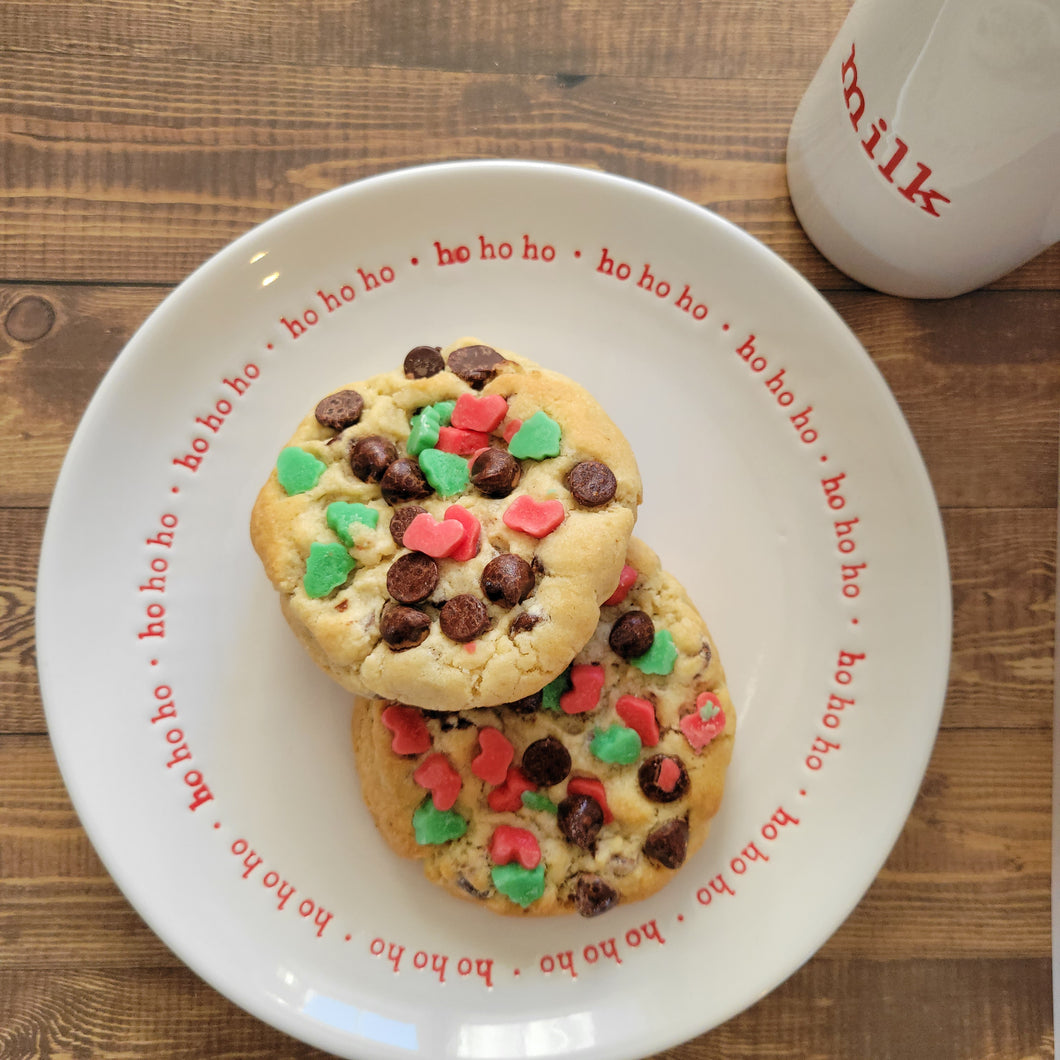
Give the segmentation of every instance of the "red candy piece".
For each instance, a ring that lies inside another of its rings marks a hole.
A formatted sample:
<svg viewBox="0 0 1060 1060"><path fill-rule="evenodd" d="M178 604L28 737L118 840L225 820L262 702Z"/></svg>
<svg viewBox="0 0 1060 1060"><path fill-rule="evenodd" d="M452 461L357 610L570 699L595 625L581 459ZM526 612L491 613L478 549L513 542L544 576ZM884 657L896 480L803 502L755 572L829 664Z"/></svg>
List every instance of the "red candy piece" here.
<svg viewBox="0 0 1060 1060"><path fill-rule="evenodd" d="M522 426L522 420L518 419L514 419L506 423L501 433L506 443L510 443L512 438Z"/></svg>
<svg viewBox="0 0 1060 1060"><path fill-rule="evenodd" d="M528 830L507 825L499 825L494 831L489 844L490 859L496 864L505 865L516 859L524 869L533 870L541 860L541 850L536 837Z"/></svg>
<svg viewBox="0 0 1060 1060"><path fill-rule="evenodd" d="M513 765L508 771L505 781L488 794L487 801L491 809L495 812L516 812L522 808L522 793L526 791L535 791L537 787L534 783L530 781L519 767Z"/></svg>
<svg viewBox="0 0 1060 1060"><path fill-rule="evenodd" d="M726 716L720 705L720 701L716 695L710 692L703 692L697 698L695 711L681 718L679 725L689 744L698 752L724 731L726 724Z"/></svg>
<svg viewBox="0 0 1060 1060"><path fill-rule="evenodd" d="M397 704L391 704L383 710L381 717L382 724L393 733L391 748L396 755L414 755L423 753L431 748L431 738L421 711L416 707Z"/></svg>
<svg viewBox="0 0 1060 1060"><path fill-rule="evenodd" d="M453 806L462 786L462 781L457 771L445 755L439 752L428 756L414 772L413 779L420 786L430 791L434 805L439 810L448 810Z"/></svg>
<svg viewBox="0 0 1060 1060"><path fill-rule="evenodd" d="M487 395L481 396L465 393L458 398L452 413L450 421L453 427L480 432L490 433L501 423L507 413L507 400L501 395Z"/></svg>
<svg viewBox="0 0 1060 1060"><path fill-rule="evenodd" d="M659 742L660 734L654 706L650 701L631 695L621 695L615 704L616 712L625 724L636 732L644 746L654 746Z"/></svg>
<svg viewBox="0 0 1060 1060"><path fill-rule="evenodd" d="M447 557L458 547L465 534L465 527L462 522L448 518L438 522L428 512L422 512L413 519L404 533L402 541L405 547L422 552L434 558Z"/></svg>
<svg viewBox="0 0 1060 1060"><path fill-rule="evenodd" d="M497 729L490 727L483 727L479 731L480 754L473 759L471 769L475 776L492 785L502 785L506 779L509 767L514 757L514 748L508 739Z"/></svg>
<svg viewBox="0 0 1060 1060"><path fill-rule="evenodd" d="M664 792L672 793L681 776L681 769L673 759L668 757L663 757L660 763L655 785Z"/></svg>
<svg viewBox="0 0 1060 1060"><path fill-rule="evenodd" d="M628 565L624 565L621 572L618 585L613 593L608 599L604 601L604 606L615 606L621 603L635 583L638 576L636 569Z"/></svg>
<svg viewBox="0 0 1060 1060"><path fill-rule="evenodd" d="M458 504L452 504L445 511L445 521L455 521L461 524L463 531L463 536L454 549L448 554L451 559L463 562L471 559L479 552L480 542L480 522L469 510Z"/></svg>
<svg viewBox="0 0 1060 1060"><path fill-rule="evenodd" d="M526 533L536 538L543 538L554 530L564 521L565 513L563 504L558 499L539 502L525 494L520 496L508 506L503 515L503 522L512 529Z"/></svg>
<svg viewBox="0 0 1060 1060"><path fill-rule="evenodd" d="M608 804L603 783L598 778L583 776L572 776L568 782L567 789L568 795L585 795L595 800L600 806L603 812L605 824L612 822L614 818Z"/></svg>
<svg viewBox="0 0 1060 1060"><path fill-rule="evenodd" d="M462 456L468 456L480 450L488 444L489 436L483 432L468 430L450 426L441 426L439 430L439 437L435 447L442 451Z"/></svg>
<svg viewBox="0 0 1060 1060"><path fill-rule="evenodd" d="M571 667L569 675L572 688L560 695L560 706L563 712L570 715L592 711L598 704L605 677L603 667L599 664L578 664Z"/></svg>

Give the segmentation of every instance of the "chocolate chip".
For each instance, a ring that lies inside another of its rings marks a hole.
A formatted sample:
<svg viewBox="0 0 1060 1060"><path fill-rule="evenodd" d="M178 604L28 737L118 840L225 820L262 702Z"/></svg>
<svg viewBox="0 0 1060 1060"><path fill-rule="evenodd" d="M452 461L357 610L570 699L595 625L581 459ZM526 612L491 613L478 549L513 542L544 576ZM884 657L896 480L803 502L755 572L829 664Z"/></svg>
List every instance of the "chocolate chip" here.
<svg viewBox="0 0 1060 1060"><path fill-rule="evenodd" d="M635 658L645 653L651 648L654 637L654 625L649 615L639 610L631 610L622 615L613 625L609 635L609 643L613 651L624 659Z"/></svg>
<svg viewBox="0 0 1060 1060"><path fill-rule="evenodd" d="M447 368L475 389L481 389L497 372L500 366L507 362L496 350L484 345L475 345L461 348L450 352Z"/></svg>
<svg viewBox="0 0 1060 1060"><path fill-rule="evenodd" d="M524 611L517 615L512 621L509 627L509 636L513 637L521 633L528 632L534 628L539 622L543 620L541 616Z"/></svg>
<svg viewBox="0 0 1060 1060"><path fill-rule="evenodd" d="M402 651L417 646L427 637L430 629L430 619L425 613L411 607L388 603L383 609L379 622L381 637L394 651Z"/></svg>
<svg viewBox="0 0 1060 1060"><path fill-rule="evenodd" d="M535 714L542 708L543 702L543 695L540 690L521 699L504 705L504 710L522 716L526 716Z"/></svg>
<svg viewBox="0 0 1060 1060"><path fill-rule="evenodd" d="M642 791L649 800L659 803L669 803L677 800L687 793L689 786L689 777L684 765L678 757L659 754L651 757L644 761L638 771L638 781ZM659 781L661 770L665 761L673 762L678 768L679 774L671 790L667 790L660 786Z"/></svg>
<svg viewBox="0 0 1060 1060"><path fill-rule="evenodd" d="M525 599L533 590L535 583L534 575L529 563L515 554L505 553L489 561L483 569L480 579L481 589L488 599L495 602L500 601L511 607Z"/></svg>
<svg viewBox="0 0 1060 1060"><path fill-rule="evenodd" d="M349 456L351 467L356 477L365 482L374 483L380 482L390 464L398 458L397 448L392 442L378 435L369 435L357 439L350 447Z"/></svg>
<svg viewBox="0 0 1060 1060"><path fill-rule="evenodd" d="M558 738L550 735L535 741L526 747L522 757L522 768L528 779L541 787L550 787L559 783L568 776L571 768L571 756L568 750Z"/></svg>
<svg viewBox="0 0 1060 1060"><path fill-rule="evenodd" d="M710 645L708 642L704 641L702 645L700 653L704 660L703 666L708 668L711 663L713 653Z"/></svg>
<svg viewBox="0 0 1060 1060"><path fill-rule="evenodd" d="M442 607L439 614L439 619L443 633L451 639L459 643L467 643L486 632L490 626L490 618L485 604L476 596L469 594L460 594L448 600Z"/></svg>
<svg viewBox="0 0 1060 1060"><path fill-rule="evenodd" d="M424 601L434 592L439 580L439 570L437 562L430 556L420 552L411 552L400 557L389 567L386 580L387 589L391 597L403 604L415 604Z"/></svg>
<svg viewBox="0 0 1060 1060"><path fill-rule="evenodd" d="M584 917L594 917L605 912L614 906L618 901L618 894L611 886L598 876L587 874L581 874L577 879L574 895L575 905L580 915Z"/></svg>
<svg viewBox="0 0 1060 1060"><path fill-rule="evenodd" d="M436 720L442 732L465 729L473 727L473 723L458 712L433 710L421 708L423 715Z"/></svg>
<svg viewBox="0 0 1060 1060"><path fill-rule="evenodd" d="M427 346L417 346L409 351L404 358L403 367L406 377L412 379L428 378L444 370L446 364L440 353L439 347Z"/></svg>
<svg viewBox="0 0 1060 1060"><path fill-rule="evenodd" d="M617 489L617 481L615 475L606 464L595 460L587 460L574 465L567 477L567 487L578 502L588 507L598 507L611 501Z"/></svg>
<svg viewBox="0 0 1060 1060"><path fill-rule="evenodd" d="M567 795L559 805L558 814L558 827L567 840L578 847L591 851L595 844L596 838L604 822L604 813L598 802L586 794Z"/></svg>
<svg viewBox="0 0 1060 1060"><path fill-rule="evenodd" d="M687 855L689 828L687 820L679 817L652 831L646 838L643 849L645 855L667 868L675 869L682 865Z"/></svg>
<svg viewBox="0 0 1060 1060"><path fill-rule="evenodd" d="M384 499L391 504L401 501L422 499L430 495L432 490L417 462L413 458L404 457L393 461L387 468L380 481Z"/></svg>
<svg viewBox="0 0 1060 1060"><path fill-rule="evenodd" d="M502 498L508 496L514 489L521 477L521 466L518 460L507 451L496 448L489 448L480 453L473 461L470 470L471 481L483 495L493 498Z"/></svg>
<svg viewBox="0 0 1060 1060"><path fill-rule="evenodd" d="M426 513L426 509L418 505L408 505L397 510L391 520L389 526L390 532L395 542L399 547L403 545L404 534L410 524L417 515Z"/></svg>
<svg viewBox="0 0 1060 1060"><path fill-rule="evenodd" d="M359 422L364 406L364 401L360 394L353 390L345 389L327 396L318 403L315 410L316 419L323 426L340 431Z"/></svg>
<svg viewBox="0 0 1060 1060"><path fill-rule="evenodd" d="M472 897L483 900L490 896L490 892L475 888L465 876L461 875L457 879L457 885L466 893Z"/></svg>

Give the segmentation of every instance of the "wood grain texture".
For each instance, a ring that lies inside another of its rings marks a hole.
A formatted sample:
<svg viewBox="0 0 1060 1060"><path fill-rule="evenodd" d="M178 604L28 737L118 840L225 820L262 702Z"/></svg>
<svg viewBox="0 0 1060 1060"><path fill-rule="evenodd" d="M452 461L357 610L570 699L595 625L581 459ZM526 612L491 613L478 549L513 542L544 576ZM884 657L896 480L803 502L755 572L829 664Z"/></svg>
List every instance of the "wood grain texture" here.
<svg viewBox="0 0 1060 1060"><path fill-rule="evenodd" d="M1045 1060L1054 1056L1049 994L1050 972L1048 960L1011 960L971 964L944 960L901 961L882 965L817 958L753 1008L685 1047L659 1054L654 1060L930 1060Z"/></svg>
<svg viewBox="0 0 1060 1060"><path fill-rule="evenodd" d="M65 454L85 408L113 360L167 291L152 287L98 288L0 285L0 465L5 469L0 481L0 505L7 507L47 507ZM8 319L26 299L42 299L54 312L54 321L48 332L32 342L18 342L6 327Z"/></svg>
<svg viewBox="0 0 1060 1060"><path fill-rule="evenodd" d="M6 160L0 187L6 222L0 237L0 277L20 280L111 281L134 275L141 280L174 284L224 244L282 209L351 180L407 165L460 158L518 156L599 168L658 183L697 201L711 202L757 226L774 225L796 246L805 243L787 201L782 162L787 120L796 105L802 82L592 78L571 87L553 77L262 65L233 68L165 60L130 60L115 68L78 56L31 56L19 74L0 68L0 144ZM718 160L707 180L695 160L709 153ZM756 115L751 136L739 136L740 115ZM755 218L761 198L772 201L763 221ZM71 82L83 86L80 104L66 90Z"/></svg>
<svg viewBox="0 0 1060 1060"><path fill-rule="evenodd" d="M44 729L33 638L34 586L46 511L61 463L90 397L124 345L169 290L223 245L281 210L341 184L403 166L461 158L528 158L588 167L652 183L716 211L769 245L819 287L864 345L903 410L941 503L953 583L954 651L940 733L910 817L870 889L817 955L760 1002L698 1040L660 1052L657 1060L1044 1060L1055 1056L1050 965L1050 803L1060 350L1060 245L984 290L942 303L894 299L864 290L834 269L805 238L788 201L783 160L790 117L852 0L626 0L303 0L229 0L221 5L164 0L9 0L0 5L0 566L0 1060L323 1060L326 1054L290 1039L234 1006L177 961L119 892L77 820ZM710 989L710 965L689 991Z"/></svg>
<svg viewBox="0 0 1060 1060"><path fill-rule="evenodd" d="M34 626L35 586L39 545L43 531L44 515L40 510L0 509L0 538L7 546L0 549L0 739L7 733L44 732L44 719L37 677Z"/></svg>
<svg viewBox="0 0 1060 1060"><path fill-rule="evenodd" d="M24 54L73 54L110 59L185 59L230 64L235 56L249 67L265 62L303 67L309 64L465 71L580 75L602 73L641 77L655 76L772 78L793 75L808 79L845 16L850 0L807 0L796 7L781 0L761 0L752 6L737 0L720 0L706 8L695 0L660 3L636 0L614 5L578 0L518 0L500 5L487 0L455 2L365 0L355 3L303 0L295 13L284 0L238 0L213 8L171 0L150 5L84 0L7 0L5 16L9 31L0 49L15 59ZM748 39L756 41L754 54L745 46Z"/></svg>
<svg viewBox="0 0 1060 1060"><path fill-rule="evenodd" d="M872 954L873 958L914 958L927 952L934 956L1049 956L1050 861L1051 733L1045 730L1024 733L948 730L941 732L913 811L883 869L861 903L824 948L826 955Z"/></svg>
<svg viewBox="0 0 1060 1060"><path fill-rule="evenodd" d="M1060 293L999 292L984 290L947 301L921 302L873 294L834 293L829 298L869 352L898 400L929 468L940 502L944 507L999 506L1055 506L1057 482L1057 411L1060 401ZM985 490L987 477L997 480L997 489Z"/></svg>
<svg viewBox="0 0 1060 1060"><path fill-rule="evenodd" d="M1047 959L1011 959L983 963L948 960L904 961L877 964L816 958L752 1008L691 1043L656 1054L657 1060L924 1060L923 1043L932 1042L931 1060L1001 1059L1045 1060L1054 1056L1049 1005L1050 966ZM52 974L0 972L0 995L10 999L12 1008L0 1030L0 1059L35 1057L119 1060L322 1060L329 1055L293 1040L253 1019L181 967L149 973L65 968Z"/></svg>
<svg viewBox="0 0 1060 1060"><path fill-rule="evenodd" d="M952 510L943 513L950 561L954 618L953 651L943 726L977 726L1000 729L1033 727L1050 730L1053 716L1054 647L1056 564L1056 517L1052 510L1005 509L989 511Z"/></svg>
<svg viewBox="0 0 1060 1060"><path fill-rule="evenodd" d="M406 165L465 158L516 157L587 166L653 183L712 209L764 241L818 285L830 288L857 287L825 261L804 237L787 198L784 163L787 129L806 82L802 77L764 79L594 76L582 81L544 76L268 64L229 65L134 58L112 65L80 54L30 54L0 68L0 204L6 219L0 234L0 279L24 282L178 282L222 246L284 208L349 181ZM1003 281L1023 289L1055 286L1060 252L1054 249Z"/></svg>
<svg viewBox="0 0 1060 1060"><path fill-rule="evenodd" d="M10 1005L0 1025L0 1059L23 1060L30 1057L69 1060L274 1060L324 1060L331 1055L297 1042L246 1014L183 967L128 971L119 969L91 970L69 967L50 973L40 972L16 975L0 968L0 994Z"/></svg>

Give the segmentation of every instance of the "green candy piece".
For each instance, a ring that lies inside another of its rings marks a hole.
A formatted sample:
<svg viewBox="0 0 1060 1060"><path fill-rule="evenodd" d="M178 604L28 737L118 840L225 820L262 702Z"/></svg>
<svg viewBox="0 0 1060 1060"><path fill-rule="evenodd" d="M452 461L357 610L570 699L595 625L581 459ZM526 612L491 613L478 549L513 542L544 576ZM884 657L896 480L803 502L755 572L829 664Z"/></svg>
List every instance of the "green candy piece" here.
<svg viewBox="0 0 1060 1060"><path fill-rule="evenodd" d="M420 845L439 845L461 837L467 831L468 821L454 810L439 811L433 803L433 797L428 796L413 813L413 823L416 842Z"/></svg>
<svg viewBox="0 0 1060 1060"><path fill-rule="evenodd" d="M430 408L435 412L438 418L440 426L449 426L451 422L451 417L456 404L456 400L448 400L434 403Z"/></svg>
<svg viewBox="0 0 1060 1060"><path fill-rule="evenodd" d="M469 471L468 462L464 457L434 449L426 449L417 456L419 465L430 485L439 496L445 498L459 494L466 489L469 481Z"/></svg>
<svg viewBox="0 0 1060 1060"><path fill-rule="evenodd" d="M307 491L314 487L326 468L325 464L310 453L298 447L292 446L282 449L276 461L276 467L279 483L289 496Z"/></svg>
<svg viewBox="0 0 1060 1060"><path fill-rule="evenodd" d="M558 456L560 451L561 429L558 423L544 412L539 410L523 423L513 436L508 446L510 454L519 459L527 458L537 460Z"/></svg>
<svg viewBox="0 0 1060 1060"><path fill-rule="evenodd" d="M529 809L542 811L550 813L554 815L558 815L558 806L550 799L545 795L539 792L524 791L521 796L522 805Z"/></svg>
<svg viewBox="0 0 1060 1060"><path fill-rule="evenodd" d="M305 591L310 598L317 599L322 598L344 583L356 564L343 545L336 543L327 543L313 542L310 547L303 584Z"/></svg>
<svg viewBox="0 0 1060 1060"><path fill-rule="evenodd" d="M590 750L594 756L604 762L627 765L634 763L640 754L642 743L636 731L619 723L615 723L603 730L597 728L590 744Z"/></svg>
<svg viewBox="0 0 1060 1060"><path fill-rule="evenodd" d="M570 689L571 683L568 670L561 674L542 689L542 707L557 713L561 712L560 699L563 693Z"/></svg>
<svg viewBox="0 0 1060 1060"><path fill-rule="evenodd" d="M646 674L655 675L667 675L672 672L679 652L673 642L672 634L666 630L659 630L655 632L651 647L642 655L630 660L631 664Z"/></svg>
<svg viewBox="0 0 1060 1060"><path fill-rule="evenodd" d="M340 502L331 503L326 510L326 520L328 525L346 546L353 547L354 543L353 526L363 526L373 530L378 522L379 514L377 510L360 503Z"/></svg>
<svg viewBox="0 0 1060 1060"><path fill-rule="evenodd" d="M408 453L415 456L435 446L439 440L440 419L438 414L433 407L429 406L411 418L410 423L411 430L406 446Z"/></svg>
<svg viewBox="0 0 1060 1060"><path fill-rule="evenodd" d="M537 900L541 898L544 892L544 883L545 865L541 861L535 869L527 870L515 861L505 865L495 866L490 873L494 884L500 892L524 909Z"/></svg>

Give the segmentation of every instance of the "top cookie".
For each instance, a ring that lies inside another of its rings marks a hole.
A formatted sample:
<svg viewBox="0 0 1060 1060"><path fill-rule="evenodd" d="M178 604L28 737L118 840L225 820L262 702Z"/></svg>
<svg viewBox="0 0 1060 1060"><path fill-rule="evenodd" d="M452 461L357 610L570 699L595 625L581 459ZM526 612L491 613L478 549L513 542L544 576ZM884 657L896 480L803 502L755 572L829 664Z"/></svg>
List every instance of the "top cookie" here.
<svg viewBox="0 0 1060 1060"><path fill-rule="evenodd" d="M535 691L563 671L596 629L601 604L617 585L641 496L640 474L628 442L596 401L577 383L520 357L465 339L446 350L420 346L406 354L402 368L350 385L324 398L299 426L258 497L251 516L251 537L290 624L318 665L353 692L436 709L460 709L511 702Z"/></svg>

